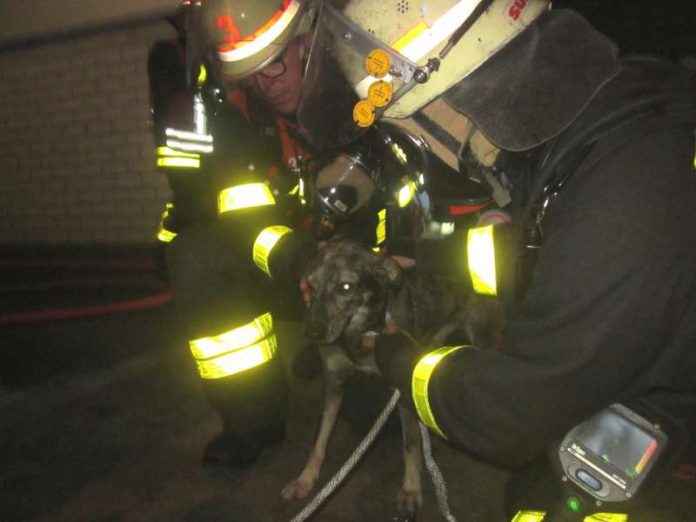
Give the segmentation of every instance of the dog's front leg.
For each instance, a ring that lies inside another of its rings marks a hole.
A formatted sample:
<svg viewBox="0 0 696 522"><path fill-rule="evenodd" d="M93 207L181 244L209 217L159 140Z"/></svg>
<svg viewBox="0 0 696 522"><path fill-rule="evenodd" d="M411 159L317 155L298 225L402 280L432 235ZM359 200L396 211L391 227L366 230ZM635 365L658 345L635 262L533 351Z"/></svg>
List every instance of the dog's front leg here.
<svg viewBox="0 0 696 522"><path fill-rule="evenodd" d="M400 512L410 517L420 508L422 501L421 471L422 467L422 444L418 421L414 415L399 403L399 413L402 425L404 461L404 474L402 487L397 496L397 506Z"/></svg>
<svg viewBox="0 0 696 522"><path fill-rule="evenodd" d="M343 398L343 385L348 376L354 371L353 365L343 352L332 346L320 347L324 371L324 402L319 431L313 448L302 472L298 477L283 488L281 494L284 499L288 500L304 498L314 487L318 478L320 470L324 460L328 442L334 427Z"/></svg>

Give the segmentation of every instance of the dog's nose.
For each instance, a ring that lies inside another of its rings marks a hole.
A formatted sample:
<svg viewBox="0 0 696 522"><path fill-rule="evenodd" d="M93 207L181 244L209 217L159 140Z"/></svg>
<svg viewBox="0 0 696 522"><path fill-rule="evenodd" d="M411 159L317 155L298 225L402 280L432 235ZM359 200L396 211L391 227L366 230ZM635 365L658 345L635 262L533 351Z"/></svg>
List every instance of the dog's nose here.
<svg viewBox="0 0 696 522"><path fill-rule="evenodd" d="M306 338L311 341L318 342L322 341L325 337L326 333L326 328L324 324L316 321L309 321L305 323L304 329L304 333Z"/></svg>

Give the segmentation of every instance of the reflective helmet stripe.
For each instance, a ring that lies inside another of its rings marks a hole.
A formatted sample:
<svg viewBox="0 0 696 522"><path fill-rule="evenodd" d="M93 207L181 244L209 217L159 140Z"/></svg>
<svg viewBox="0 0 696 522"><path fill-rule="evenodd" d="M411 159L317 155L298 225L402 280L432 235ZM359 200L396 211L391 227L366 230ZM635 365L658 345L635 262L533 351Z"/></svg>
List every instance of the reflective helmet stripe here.
<svg viewBox="0 0 696 522"><path fill-rule="evenodd" d="M252 255L254 263L264 272L270 277L272 277L268 262L270 253L282 236L293 231L291 228L280 225L268 227L261 231L254 242Z"/></svg>
<svg viewBox="0 0 696 522"><path fill-rule="evenodd" d="M221 190L218 196L218 214L241 209L262 206L275 205L276 201L269 187L264 183L259 182L233 186Z"/></svg>
<svg viewBox="0 0 696 522"><path fill-rule="evenodd" d="M422 20L396 41L391 44L392 48L413 62L417 63L444 41L470 16L478 4L479 0L465 0L457 3L443 14L429 26ZM369 76L360 81L356 87L356 91L360 97L366 97L368 88L376 78ZM389 74L382 79L390 83L394 78Z"/></svg>
<svg viewBox="0 0 696 522"><path fill-rule="evenodd" d="M448 355L467 346L455 346L453 347L443 347L427 354L419 360L414 369L412 375L412 398L417 412L422 422L441 436L441 437L446 438L436 422L429 402L428 389L430 379L437 365Z"/></svg>
<svg viewBox="0 0 696 522"><path fill-rule="evenodd" d="M467 247L468 268L474 289L477 293L496 296L497 294L496 267L495 259L494 232L493 224L487 226L471 228L468 232Z"/></svg>
<svg viewBox="0 0 696 522"><path fill-rule="evenodd" d="M250 57L264 49L269 45L285 31L292 22L298 13L300 8L300 2L297 0L288 0L285 4L269 21L253 34L248 36L234 44L234 48L227 50L218 50L218 55L223 62L230 62L239 61Z"/></svg>
<svg viewBox="0 0 696 522"><path fill-rule="evenodd" d="M238 373L257 366L266 362L273 358L277 349L277 341L274 331L272 316L269 312L256 318L245 325L214 336L199 338L189 342L190 348L196 362L200 376L205 379L215 379Z"/></svg>

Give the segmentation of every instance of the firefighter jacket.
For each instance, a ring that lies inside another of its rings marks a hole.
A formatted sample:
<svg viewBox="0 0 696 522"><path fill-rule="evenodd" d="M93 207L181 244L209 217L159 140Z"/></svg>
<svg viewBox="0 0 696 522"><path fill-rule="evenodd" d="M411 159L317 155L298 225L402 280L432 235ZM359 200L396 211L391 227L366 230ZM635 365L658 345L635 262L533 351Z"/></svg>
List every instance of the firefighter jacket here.
<svg viewBox="0 0 696 522"><path fill-rule="evenodd" d="M262 270L270 274L267 243L276 241L291 230L290 226L298 221L302 211L297 197L288 194L298 189L298 164L310 155L292 120L273 114L258 100L244 91L233 91L226 100L211 107L218 100L198 99L196 89L187 85L182 40L155 43L149 55L149 69L157 167L166 176L172 192L172 200L165 209L157 236L163 243L173 240L179 230L194 224L223 220L229 233L229 240L248 253ZM196 103L206 103L207 116L204 133L195 127ZM306 244L306 240L288 242L286 237L285 244L293 243L290 254L284 256L292 266L288 269L277 267L275 271L283 277L295 271L292 259L298 243Z"/></svg>
<svg viewBox="0 0 696 522"><path fill-rule="evenodd" d="M574 426L614 402L643 400L668 395L679 405L675 414L693 422L696 391L696 176L694 161L694 125L696 114L693 78L687 79L673 67L656 61L638 59L624 62L620 75L607 83L570 127L539 150L508 156L502 164L513 183L513 214L523 228L537 228L543 239L534 245L536 252L521 298L510 300L500 348L493 350L427 347L430 357L422 358L423 351L405 349L404 335L381 335L376 344L376 359L382 373L402 390L407 402L427 425L457 446L498 465L509 467L527 463ZM593 138L558 160L558 171L542 184L552 190L540 191L537 177L544 163L591 127ZM440 251L416 261L420 270L463 270L462 244L456 254ZM603 132L595 126L618 108L638 104L645 99L642 109Z"/></svg>

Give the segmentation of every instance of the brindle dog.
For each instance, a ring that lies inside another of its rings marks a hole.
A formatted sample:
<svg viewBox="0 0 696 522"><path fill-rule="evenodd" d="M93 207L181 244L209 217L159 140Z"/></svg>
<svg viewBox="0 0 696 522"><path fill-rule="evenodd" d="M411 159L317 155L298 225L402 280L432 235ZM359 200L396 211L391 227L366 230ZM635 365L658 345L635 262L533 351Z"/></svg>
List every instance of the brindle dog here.
<svg viewBox="0 0 696 522"><path fill-rule="evenodd" d="M306 275L310 293L305 330L306 337L319 344L323 366L325 398L320 427L313 449L301 474L282 489L284 499L304 498L315 486L325 455L326 447L342 401L344 381L356 371L378 373L372 350L363 347L362 339L365 332L383 332L388 317L418 342L437 347L459 329L472 344L488 347L495 339L487 333L494 330L495 304L484 301L474 304L475 296L451 280L418 277L414 271L402 271L399 265L389 257L376 254L361 244L345 241L331 241L320 252ZM398 510L407 516L413 515L422 503L421 477L422 451L417 418L400 405L399 410L403 431L405 470L402 486L397 498Z"/></svg>

